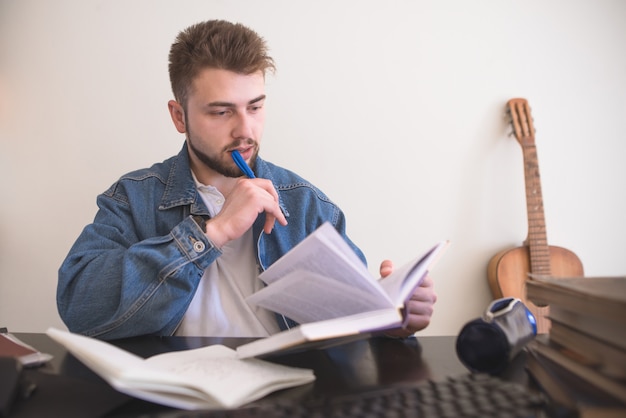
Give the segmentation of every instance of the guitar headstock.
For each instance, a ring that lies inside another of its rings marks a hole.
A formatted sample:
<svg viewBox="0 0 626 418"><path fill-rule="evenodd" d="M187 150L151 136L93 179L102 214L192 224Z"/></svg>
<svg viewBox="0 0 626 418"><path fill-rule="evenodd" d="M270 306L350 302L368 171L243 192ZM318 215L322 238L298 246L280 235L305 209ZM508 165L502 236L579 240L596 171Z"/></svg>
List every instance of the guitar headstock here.
<svg viewBox="0 0 626 418"><path fill-rule="evenodd" d="M511 119L511 124L516 138L521 145L533 144L535 131L532 117L529 105L527 100L522 98L515 98L509 100L507 103L507 111Z"/></svg>

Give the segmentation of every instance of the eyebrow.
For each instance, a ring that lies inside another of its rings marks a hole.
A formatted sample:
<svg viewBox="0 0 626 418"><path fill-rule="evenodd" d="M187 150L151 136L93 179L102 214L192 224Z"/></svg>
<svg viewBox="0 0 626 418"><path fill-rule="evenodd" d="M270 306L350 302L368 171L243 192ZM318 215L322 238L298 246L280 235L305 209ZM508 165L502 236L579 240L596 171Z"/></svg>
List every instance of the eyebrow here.
<svg viewBox="0 0 626 418"><path fill-rule="evenodd" d="M208 103L207 107L236 107L236 103L227 102L215 101L217 102L212 102ZM251 100L247 103L247 105L251 105L263 100L266 98L266 95L261 95Z"/></svg>

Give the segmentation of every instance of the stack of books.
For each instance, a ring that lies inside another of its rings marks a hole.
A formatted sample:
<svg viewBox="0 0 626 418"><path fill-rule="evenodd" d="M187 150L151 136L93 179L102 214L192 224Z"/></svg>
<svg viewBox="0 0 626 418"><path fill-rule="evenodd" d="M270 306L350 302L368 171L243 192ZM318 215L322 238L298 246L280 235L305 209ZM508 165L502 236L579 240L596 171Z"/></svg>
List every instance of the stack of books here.
<svg viewBox="0 0 626 418"><path fill-rule="evenodd" d="M539 306L549 305L551 325L548 335L541 335L529 345L528 371L549 396L559 404L576 411L579 416L626 416L626 277L585 277L557 278L534 275L527 283L527 299Z"/></svg>

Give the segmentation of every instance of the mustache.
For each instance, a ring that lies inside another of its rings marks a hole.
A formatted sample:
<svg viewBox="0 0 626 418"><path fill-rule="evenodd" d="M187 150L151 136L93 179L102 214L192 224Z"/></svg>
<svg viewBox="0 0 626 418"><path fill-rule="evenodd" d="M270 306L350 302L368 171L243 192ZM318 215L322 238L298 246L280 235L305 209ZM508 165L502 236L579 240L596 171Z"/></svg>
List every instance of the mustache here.
<svg viewBox="0 0 626 418"><path fill-rule="evenodd" d="M224 149L225 152L229 152L242 146L251 146L258 147L257 143L254 139L250 138L245 138L247 139L239 139L234 141L227 145Z"/></svg>

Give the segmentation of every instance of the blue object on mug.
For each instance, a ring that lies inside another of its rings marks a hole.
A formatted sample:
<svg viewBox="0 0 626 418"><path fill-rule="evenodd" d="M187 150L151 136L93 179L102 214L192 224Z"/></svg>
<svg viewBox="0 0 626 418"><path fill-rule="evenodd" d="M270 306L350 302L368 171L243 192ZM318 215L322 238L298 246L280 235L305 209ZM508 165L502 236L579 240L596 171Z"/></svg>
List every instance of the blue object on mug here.
<svg viewBox="0 0 626 418"><path fill-rule="evenodd" d="M520 299L509 297L494 300L488 307L481 318L475 319L465 324L457 337L456 346L457 355L462 363L471 371L497 374L503 371L509 363L537 333L537 326L535 317Z"/></svg>

